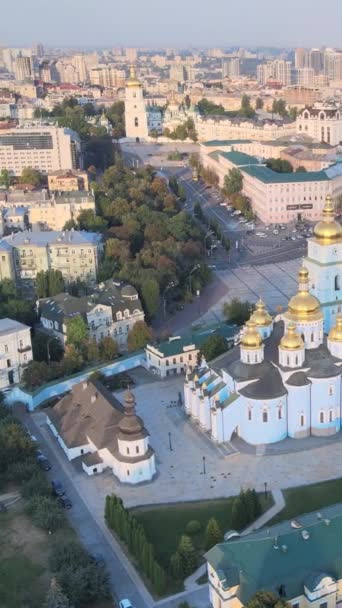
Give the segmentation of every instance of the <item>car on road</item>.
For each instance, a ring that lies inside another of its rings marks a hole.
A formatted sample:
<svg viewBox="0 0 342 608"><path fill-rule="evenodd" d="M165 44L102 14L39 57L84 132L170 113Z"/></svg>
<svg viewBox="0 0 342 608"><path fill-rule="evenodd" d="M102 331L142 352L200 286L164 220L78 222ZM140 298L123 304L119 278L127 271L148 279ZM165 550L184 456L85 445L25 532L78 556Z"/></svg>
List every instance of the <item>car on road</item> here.
<svg viewBox="0 0 342 608"><path fill-rule="evenodd" d="M233 213L233 215L241 215L241 211L239 210L235 210Z"/></svg>
<svg viewBox="0 0 342 608"><path fill-rule="evenodd" d="M61 496L58 496L57 501L60 506L65 509L70 509L72 506L72 502L65 494Z"/></svg>
<svg viewBox="0 0 342 608"><path fill-rule="evenodd" d="M120 608L133 608L132 604L130 600L126 598L127 599L124 599L120 600L119 605Z"/></svg>
<svg viewBox="0 0 342 608"><path fill-rule="evenodd" d="M65 491L63 486L61 482L58 480L52 480L51 484L53 492L56 496L60 496L64 495Z"/></svg>
<svg viewBox="0 0 342 608"><path fill-rule="evenodd" d="M39 441L37 439L33 434L29 433L29 435L30 439L34 442L35 442Z"/></svg>
<svg viewBox="0 0 342 608"><path fill-rule="evenodd" d="M265 233L261 232L256 232L255 235L262 238L264 237L268 237L267 236Z"/></svg>
<svg viewBox="0 0 342 608"><path fill-rule="evenodd" d="M295 237L294 235L289 238L293 241L297 240L296 239L296 235Z"/></svg>
<svg viewBox="0 0 342 608"><path fill-rule="evenodd" d="M52 466L50 462L46 456L43 454L41 453L37 455L37 462L41 469L47 471L51 470Z"/></svg>
<svg viewBox="0 0 342 608"><path fill-rule="evenodd" d="M275 229L274 231L273 229L273 234L276 235L280 234L279 233L279 230Z"/></svg>
<svg viewBox="0 0 342 608"><path fill-rule="evenodd" d="M280 225L280 229L283 230L287 229L286 228L286 226L284 225Z"/></svg>
<svg viewBox="0 0 342 608"><path fill-rule="evenodd" d="M104 556L100 553L93 553L95 554L90 554L90 557L93 562L98 566L102 566L105 564L105 560Z"/></svg>

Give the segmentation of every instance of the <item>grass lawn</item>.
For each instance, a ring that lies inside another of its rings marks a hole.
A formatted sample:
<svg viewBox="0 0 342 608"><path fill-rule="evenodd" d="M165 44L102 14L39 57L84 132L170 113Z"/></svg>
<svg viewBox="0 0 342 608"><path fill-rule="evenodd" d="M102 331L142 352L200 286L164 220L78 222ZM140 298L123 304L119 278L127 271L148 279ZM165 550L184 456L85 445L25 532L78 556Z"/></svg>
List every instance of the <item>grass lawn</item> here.
<svg viewBox="0 0 342 608"><path fill-rule="evenodd" d="M342 501L342 478L331 480L325 482L294 488L290 488L283 491L286 504L285 508L276 516L270 521L268 525L278 523L284 520L290 519L302 514L321 509L325 507Z"/></svg>
<svg viewBox="0 0 342 608"><path fill-rule="evenodd" d="M36 608L43 605L52 575L49 570L48 558L49 554L49 547L52 537L34 526L29 518L23 513L23 503L19 503L6 513L0 513L0 608ZM88 605L87 608L113 608L113 601L109 601ZM59 531L52 536L54 540L59 533L62 537L66 533L65 529ZM68 527L68 534L73 533Z"/></svg>
<svg viewBox="0 0 342 608"><path fill-rule="evenodd" d="M217 520L223 533L231 529L231 516L233 497L223 499L173 504L154 507L145 507L135 508L131 511L143 525L149 542L153 545L156 556L163 568L168 569L170 558L177 548L181 535L185 533L186 524L193 519L201 522L201 531L193 537L193 541L200 554L204 552L205 530L208 521L212 516ZM264 511L272 505L272 500L271 496L265 501L263 494L259 496Z"/></svg>

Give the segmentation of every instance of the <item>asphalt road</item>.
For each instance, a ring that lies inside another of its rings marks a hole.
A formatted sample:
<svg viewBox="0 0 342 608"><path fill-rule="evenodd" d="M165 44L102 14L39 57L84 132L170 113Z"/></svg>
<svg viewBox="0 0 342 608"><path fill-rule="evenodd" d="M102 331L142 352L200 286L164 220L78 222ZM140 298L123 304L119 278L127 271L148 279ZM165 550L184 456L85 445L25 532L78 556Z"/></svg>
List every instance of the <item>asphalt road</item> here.
<svg viewBox="0 0 342 608"><path fill-rule="evenodd" d="M73 505L71 509L67 510L66 514L72 526L76 531L81 541L90 553L98 553L103 555L110 575L113 603L123 598L129 598L135 608L150 608L151 602L144 592L130 564L127 565L127 558L115 550L115 544L103 521L102 527L88 508L77 488L77 483L73 480L74 465L68 462L56 440L49 431L44 423L45 414L39 413L32 415L20 411L19 416L38 440L40 448L50 461L52 468L47 474L50 480L57 479L61 481L65 489L67 495L71 500Z"/></svg>

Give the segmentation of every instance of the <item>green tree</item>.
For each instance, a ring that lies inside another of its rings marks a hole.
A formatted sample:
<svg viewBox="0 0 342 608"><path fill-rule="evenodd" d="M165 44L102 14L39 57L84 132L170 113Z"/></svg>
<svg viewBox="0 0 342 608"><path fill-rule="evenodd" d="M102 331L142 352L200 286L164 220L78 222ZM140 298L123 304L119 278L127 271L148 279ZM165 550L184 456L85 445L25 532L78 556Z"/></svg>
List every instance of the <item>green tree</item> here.
<svg viewBox="0 0 342 608"><path fill-rule="evenodd" d="M204 357L206 360L208 362L217 357L226 351L228 347L225 338L218 334L213 334L206 339L201 345L200 350L200 359Z"/></svg>
<svg viewBox="0 0 342 608"><path fill-rule="evenodd" d="M208 550L217 544L222 541L222 532L220 528L216 519L212 517L209 521L206 528L205 535L205 541L206 549Z"/></svg>
<svg viewBox="0 0 342 608"><path fill-rule="evenodd" d="M238 168L234 168L229 170L228 174L224 177L224 184L223 191L227 196L235 194L241 192L243 184L243 177L241 172Z"/></svg>
<svg viewBox="0 0 342 608"><path fill-rule="evenodd" d="M127 341L128 349L130 352L144 348L149 341L150 341L152 337L152 333L150 329L144 321L137 321L129 332Z"/></svg>
<svg viewBox="0 0 342 608"><path fill-rule="evenodd" d="M49 565L52 572L57 572L66 566L74 566L72 567L86 566L90 561L89 555L79 541L72 538L65 537L63 538L59 538L55 540L51 547L49 555Z"/></svg>
<svg viewBox="0 0 342 608"><path fill-rule="evenodd" d="M60 270L49 270L47 271L41 271L37 273L36 278L36 292L38 299L53 296L64 292L65 288L64 278Z"/></svg>
<svg viewBox="0 0 342 608"><path fill-rule="evenodd" d="M76 344L67 344L65 350L65 354L64 358L62 362L62 369L65 375L70 375L77 372L81 370L84 364L84 360L80 351ZM77 335L80 335L80 331Z"/></svg>
<svg viewBox="0 0 342 608"><path fill-rule="evenodd" d="M59 529L65 526L66 522L64 514L56 502L52 497L42 496L35 495L29 500L26 506L26 510L29 515L31 515L34 524L46 531L54 532Z"/></svg>
<svg viewBox="0 0 342 608"><path fill-rule="evenodd" d="M6 169L2 169L0 172L0 185L4 186L7 190L10 187L11 183L11 177L9 171Z"/></svg>
<svg viewBox="0 0 342 608"><path fill-rule="evenodd" d="M266 160L266 166L274 171L278 172L279 173L292 173L293 171L293 167L290 162L286 160L273 158L270 158Z"/></svg>
<svg viewBox="0 0 342 608"><path fill-rule="evenodd" d="M278 114L283 118L287 117L286 103L284 99L275 99L273 100L272 109L272 113L277 114Z"/></svg>
<svg viewBox="0 0 342 608"><path fill-rule="evenodd" d="M89 209L87 210L82 210L77 219L78 225L80 230L84 230L94 232L103 232L107 228L108 222L104 219L96 214L93 210Z"/></svg>
<svg viewBox="0 0 342 608"><path fill-rule="evenodd" d="M21 494L24 498L28 499L34 496L51 496L51 488L47 480L46 475L44 475L42 471L38 470L32 475L32 477L24 482L20 489Z"/></svg>
<svg viewBox="0 0 342 608"><path fill-rule="evenodd" d="M145 311L149 318L153 318L159 309L160 303L160 296L159 285L156 279L149 279L142 284L141 294Z"/></svg>
<svg viewBox="0 0 342 608"><path fill-rule="evenodd" d="M250 98L248 95L244 94L242 97L241 102L241 107L239 111L239 115L242 117L247 118L252 118L255 116L255 112L253 108L251 107L250 102Z"/></svg>
<svg viewBox="0 0 342 608"><path fill-rule="evenodd" d="M239 495L238 497L234 498L232 506L232 525L233 529L240 531L246 526L247 520L247 515L245 509L245 504Z"/></svg>
<svg viewBox="0 0 342 608"><path fill-rule="evenodd" d="M177 551L171 556L170 561L169 571L172 578L172 579L177 581L182 579L183 577L183 570L182 559L178 551Z"/></svg>
<svg viewBox="0 0 342 608"><path fill-rule="evenodd" d="M249 318L254 309L254 305L247 301L241 301L237 298L233 298L230 302L225 302L223 306L223 311L224 317L232 323L238 325L243 325Z"/></svg>
<svg viewBox="0 0 342 608"><path fill-rule="evenodd" d="M21 183L25 184L29 184L35 187L37 187L41 186L44 182L45 181L43 175L37 170L30 167L27 167L22 170L21 178L20 179Z"/></svg>
<svg viewBox="0 0 342 608"><path fill-rule="evenodd" d="M55 361L59 361L62 359L64 351L61 342L56 338L52 339L51 335L46 334L40 331L36 331L32 339L32 345L33 359L39 362L43 361L48 362L48 353L49 351L50 360Z"/></svg>
<svg viewBox="0 0 342 608"><path fill-rule="evenodd" d="M246 608L290 608L291 604L286 601L285 599L281 598L276 594L270 591L264 590L260 590L254 594L246 604Z"/></svg>
<svg viewBox="0 0 342 608"><path fill-rule="evenodd" d="M54 577L50 582L50 587L47 593L44 605L44 608L71 608L69 601L66 595L62 591L60 586Z"/></svg>
<svg viewBox="0 0 342 608"><path fill-rule="evenodd" d="M190 575L197 567L197 557L195 548L190 537L186 535L182 535L177 550L181 558L182 564L183 576L186 577Z"/></svg>
<svg viewBox="0 0 342 608"><path fill-rule="evenodd" d="M99 346L96 341L97 340L92 339L88 339L84 341L82 350L83 356L86 361L90 363L92 363L96 362L100 360L100 351Z"/></svg>
<svg viewBox="0 0 342 608"><path fill-rule="evenodd" d="M165 588L166 579L165 574L163 570L159 564L155 561L154 563L153 570L153 584L154 588L158 595L162 594Z"/></svg>
<svg viewBox="0 0 342 608"><path fill-rule="evenodd" d="M14 463L23 462L27 460L32 460L36 451L36 447L30 437L26 434L21 426L18 422L14 422L11 416L9 416L3 420L0 426L0 473L6 471L8 467Z"/></svg>
<svg viewBox="0 0 342 608"><path fill-rule="evenodd" d="M262 98L261 97L257 97L255 105L256 110L263 109L264 105L264 102Z"/></svg>
<svg viewBox="0 0 342 608"><path fill-rule="evenodd" d="M109 576L105 568L100 568L94 563L89 563L86 565L75 568L73 565L64 567L57 574L57 578L63 591L67 596L72 604L77 608L85 604L110 598Z"/></svg>
<svg viewBox="0 0 342 608"><path fill-rule="evenodd" d="M67 344L71 344L79 348L86 339L87 339L88 335L88 330L87 325L85 321L81 315L76 316L72 317L66 321L66 328Z"/></svg>
<svg viewBox="0 0 342 608"><path fill-rule="evenodd" d="M298 108L296 107L291 107L288 112L290 120L293 121L295 121L297 117L298 113Z"/></svg>
<svg viewBox="0 0 342 608"><path fill-rule="evenodd" d="M305 166L300 165L300 167L299 165L296 169L296 173L307 172L307 170Z"/></svg>
<svg viewBox="0 0 342 608"><path fill-rule="evenodd" d="M103 361L110 361L117 357L118 353L118 345L115 339L108 336L106 336L100 340L99 346L100 356Z"/></svg>

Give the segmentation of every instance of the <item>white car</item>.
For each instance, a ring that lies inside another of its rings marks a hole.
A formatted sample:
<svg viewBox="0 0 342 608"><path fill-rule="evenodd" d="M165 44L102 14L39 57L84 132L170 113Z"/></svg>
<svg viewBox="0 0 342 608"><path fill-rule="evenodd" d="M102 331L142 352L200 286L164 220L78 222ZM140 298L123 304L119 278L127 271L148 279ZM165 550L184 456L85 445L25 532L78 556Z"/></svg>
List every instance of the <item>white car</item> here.
<svg viewBox="0 0 342 608"><path fill-rule="evenodd" d="M274 231L273 229L273 234L276 235L280 234L279 233L279 232L276 228Z"/></svg>
<svg viewBox="0 0 342 608"><path fill-rule="evenodd" d="M241 215L241 211L239 210L235 210L233 213L233 215Z"/></svg>
<svg viewBox="0 0 342 608"><path fill-rule="evenodd" d="M120 608L133 608L132 604L130 600L126 598L127 599L124 599L120 600L119 605Z"/></svg>
<svg viewBox="0 0 342 608"><path fill-rule="evenodd" d="M261 232L256 232L256 234L255 232L256 236L263 238L267 236L265 233Z"/></svg>
<svg viewBox="0 0 342 608"><path fill-rule="evenodd" d="M241 218L239 221L239 223L243 223L244 224L248 222L249 221L245 218Z"/></svg>

